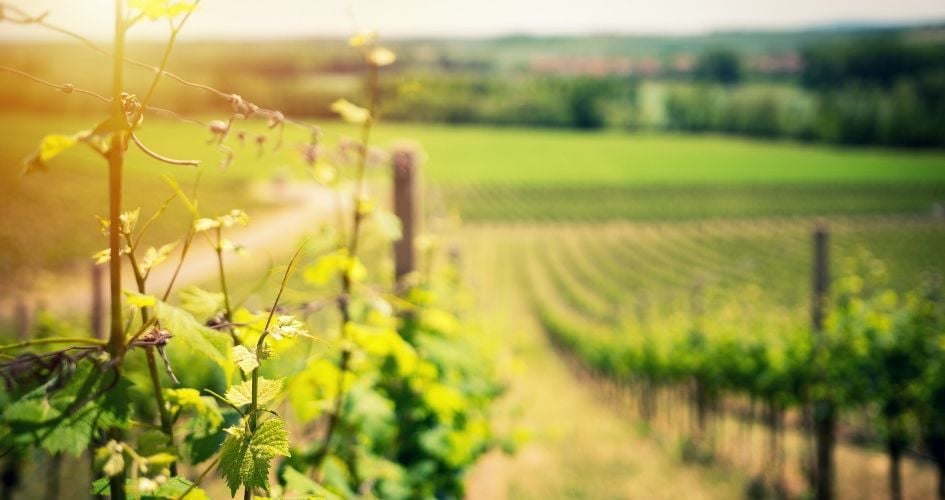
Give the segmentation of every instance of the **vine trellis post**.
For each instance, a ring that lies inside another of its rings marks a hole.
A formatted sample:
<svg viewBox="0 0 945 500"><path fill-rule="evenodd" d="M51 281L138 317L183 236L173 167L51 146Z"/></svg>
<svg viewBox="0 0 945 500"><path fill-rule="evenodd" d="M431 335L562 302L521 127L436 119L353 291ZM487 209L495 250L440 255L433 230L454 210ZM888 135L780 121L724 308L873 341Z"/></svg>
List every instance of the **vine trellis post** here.
<svg viewBox="0 0 945 500"><path fill-rule="evenodd" d="M834 498L834 453L836 418L835 404L830 398L829 393L817 397L813 404L813 415L815 450L814 494L816 500L830 500ZM815 354L824 346L824 319L829 288L829 230L825 223L819 223L815 228L813 234L813 273L812 278L813 292L811 306L811 318L815 349ZM825 367L819 366L815 377L822 378Z"/></svg>

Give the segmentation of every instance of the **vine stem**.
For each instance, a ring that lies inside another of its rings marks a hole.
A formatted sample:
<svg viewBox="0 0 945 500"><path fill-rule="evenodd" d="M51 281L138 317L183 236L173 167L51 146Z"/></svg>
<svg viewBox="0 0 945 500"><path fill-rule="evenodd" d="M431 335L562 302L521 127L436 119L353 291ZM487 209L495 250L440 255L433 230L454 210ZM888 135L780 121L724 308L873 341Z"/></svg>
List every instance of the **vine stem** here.
<svg viewBox="0 0 945 500"><path fill-rule="evenodd" d="M162 385L157 365L154 345L146 345L145 350L147 363L156 405L158 411L161 430L165 433L172 448L175 444L172 420L165 403ZM132 240L130 233L124 235L129 248L127 255L131 264L138 291L142 295L146 294L146 284L147 274L142 272L135 256L137 248L137 242ZM141 308L142 324L151 324L147 308ZM177 476L177 465L176 461L170 464L170 472L172 476Z"/></svg>
<svg viewBox="0 0 945 500"><path fill-rule="evenodd" d="M265 341L269 333L269 328L286 286L289 278L294 268L298 258L304 250L307 240L305 240L299 247L291 259L284 275L278 292L271 307L262 333L257 343L255 352L258 354L265 345ZM257 366L252 370L251 381L251 402L248 414L248 424L250 437L256 431L257 425L258 401L259 365L257 362ZM244 500L251 500L253 495L250 487L244 487Z"/></svg>
<svg viewBox="0 0 945 500"><path fill-rule="evenodd" d="M216 241L214 245L214 250L216 254L219 279L224 300L224 316L228 325L233 323L232 309L231 302L224 269L223 244L222 231L222 227L216 227ZM231 327L227 329L235 346L243 344L236 335L235 330Z"/></svg>
<svg viewBox="0 0 945 500"><path fill-rule="evenodd" d="M219 456L209 464L193 484L192 484L176 499L180 500L185 499L188 494L192 491L199 486L199 485L205 478L213 468L217 465L220 460Z"/></svg>
<svg viewBox="0 0 945 500"><path fill-rule="evenodd" d="M349 259L354 259L357 254L360 228L363 216L359 206L364 187L364 174L366 166L371 131L375 118L377 104L378 66L369 61L368 78L369 98L368 117L362 125L361 136L361 150L356 175L356 182L354 196L354 210L352 230L350 240L347 247ZM349 367L351 352L347 347L342 351L339 363L339 375L335 401L328 422L325 436L321 447L315 455L313 461L313 466L317 474L324 459L327 455L330 448L330 441L341 419L345 394L345 380ZM342 291L338 301L342 325L341 334L342 340L347 340L347 325L351 322L350 312L348 308L352 284L348 269L344 269L341 276L342 284Z"/></svg>
<svg viewBox="0 0 945 500"><path fill-rule="evenodd" d="M121 124L121 128L112 133L107 158L108 162L109 210L109 238L110 260L109 265L110 287L110 330L107 348L109 354L113 360L119 360L123 357L126 347L121 320L121 293L120 224L122 186L122 174L127 126L122 100L123 86L123 61L127 26L124 19L123 6L124 0L115 0L115 15L112 93L112 120L116 125ZM124 471L109 478L109 488L112 500L126 500ZM111 428L110 433L113 437L120 438L119 430Z"/></svg>
<svg viewBox="0 0 945 500"><path fill-rule="evenodd" d="M57 337L51 338L35 339L7 345L0 346L0 351L9 350L37 345L54 344L84 344L96 346L105 346L108 342L95 338L73 337Z"/></svg>

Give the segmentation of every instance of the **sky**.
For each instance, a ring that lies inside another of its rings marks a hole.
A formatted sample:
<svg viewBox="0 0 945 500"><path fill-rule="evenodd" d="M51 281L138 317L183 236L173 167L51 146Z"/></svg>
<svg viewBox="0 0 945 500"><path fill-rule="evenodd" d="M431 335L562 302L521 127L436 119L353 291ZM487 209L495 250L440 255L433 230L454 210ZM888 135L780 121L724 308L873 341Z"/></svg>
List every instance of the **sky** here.
<svg viewBox="0 0 945 500"><path fill-rule="evenodd" d="M373 29L388 37L485 37L510 34L578 34L601 33L642 34L693 34L732 29L790 29L850 22L863 23L895 23L945 20L945 0L558 0L203 0L181 35L181 39L252 39L343 36L362 29ZM111 32L112 0L3 0L35 13L49 11L49 20L96 39L109 39ZM55 34L34 27L0 23L0 38L57 38ZM167 27L162 23L146 23L136 26L131 38L150 39L164 37Z"/></svg>

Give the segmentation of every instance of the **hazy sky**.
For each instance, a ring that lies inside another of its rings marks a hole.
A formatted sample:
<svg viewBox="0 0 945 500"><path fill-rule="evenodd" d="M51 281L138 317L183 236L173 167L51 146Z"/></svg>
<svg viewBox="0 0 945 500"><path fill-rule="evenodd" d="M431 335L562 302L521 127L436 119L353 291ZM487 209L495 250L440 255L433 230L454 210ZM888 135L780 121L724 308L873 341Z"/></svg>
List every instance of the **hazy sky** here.
<svg viewBox="0 0 945 500"><path fill-rule="evenodd" d="M485 36L510 33L567 34L600 32L690 34L722 29L753 28L770 29L791 28L840 22L884 22L945 20L945 0L582 0L203 0L199 12L192 17L182 39L255 38L344 35L358 28L376 29L386 36ZM50 20L96 38L109 38L112 0L12 0L13 4L35 12L50 11ZM0 23L0 38L50 36L37 28ZM135 37L149 38L162 35L166 27L162 22L136 27Z"/></svg>

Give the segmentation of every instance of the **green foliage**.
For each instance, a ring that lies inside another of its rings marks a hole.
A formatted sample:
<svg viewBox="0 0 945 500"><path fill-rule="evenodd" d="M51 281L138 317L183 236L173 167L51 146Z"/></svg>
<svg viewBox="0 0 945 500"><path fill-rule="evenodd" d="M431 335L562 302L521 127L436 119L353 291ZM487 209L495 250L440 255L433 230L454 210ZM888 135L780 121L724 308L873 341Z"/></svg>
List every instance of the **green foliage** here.
<svg viewBox="0 0 945 500"><path fill-rule="evenodd" d="M741 63L738 53L733 50L718 48L714 48L700 54L697 60L693 75L696 79L728 85L734 84L740 81L743 77Z"/></svg>
<svg viewBox="0 0 945 500"><path fill-rule="evenodd" d="M254 433L248 434L241 426L228 429L229 434L221 449L219 468L233 496L241 485L247 488L260 488L269 491L269 483L268 478L271 460L278 456L289 457L288 438L285 422L277 418L271 418L262 422Z"/></svg>
<svg viewBox="0 0 945 500"><path fill-rule="evenodd" d="M125 426L130 411L128 393L132 383L110 370L105 370L98 364L87 360L79 363L74 373L63 373L46 381L18 397L12 396L0 416L0 440L6 446L40 446L51 454L66 452L78 457L89 448L92 440L102 436L107 428Z"/></svg>
<svg viewBox="0 0 945 500"><path fill-rule="evenodd" d="M203 490L193 486L192 482L179 476L164 479L162 482L153 481L149 479L145 481L141 480L136 481L129 479L126 483L126 495L129 500L154 500L163 499L174 500L178 499L187 500L208 500L209 498ZM97 495L110 496L108 478L102 478L93 482L90 494Z"/></svg>
<svg viewBox="0 0 945 500"><path fill-rule="evenodd" d="M283 379L270 380L260 377L258 381L257 396L257 403L261 406L266 405L274 400L282 392L284 384ZM252 385L251 381L247 380L229 388L224 396L226 400L236 406L245 406L251 404L252 398Z"/></svg>
<svg viewBox="0 0 945 500"><path fill-rule="evenodd" d="M174 348L183 348L203 356L207 359L214 362L225 370L230 370L231 341L225 333L208 328L199 322L193 315L182 309L163 302L158 302L154 312L163 327L176 337L172 344Z"/></svg>
<svg viewBox="0 0 945 500"><path fill-rule="evenodd" d="M534 246L523 246L523 255L538 247L549 257L529 259L523 266L536 315L552 341L596 373L632 387L642 401L657 388L691 388L693 412L711 414L718 399L729 396L763 403L771 411L794 411L810 401L826 402L862 435L872 435L890 455L918 446L941 450L941 427L931 424L930 415L941 406L940 383L930 383L930 373L939 373L943 325L941 284L923 273L945 270L945 261L929 252L939 244L907 240L907 231L868 225L837 228L831 233L833 262L838 264L823 333L811 331L808 307L809 234L806 223L795 229L758 222L736 228L732 223L635 227L629 224L621 229L584 228L573 233L526 237ZM890 260L889 268L880 260L855 248L866 244ZM877 416L874 420L844 418L865 412ZM699 441L702 431L691 429L692 439Z"/></svg>
<svg viewBox="0 0 945 500"><path fill-rule="evenodd" d="M599 78L583 77L504 75L480 75L459 73L439 74L416 74L407 82L383 90L394 97L385 107L385 116L414 121L460 124L465 123L550 127L599 128L605 125L624 125L614 118L624 108L633 106L635 82L616 77Z"/></svg>
<svg viewBox="0 0 945 500"><path fill-rule="evenodd" d="M205 321L215 316L224 309L224 296L222 293L206 291L196 286L188 286L179 293L181 308L189 312L199 321Z"/></svg>

